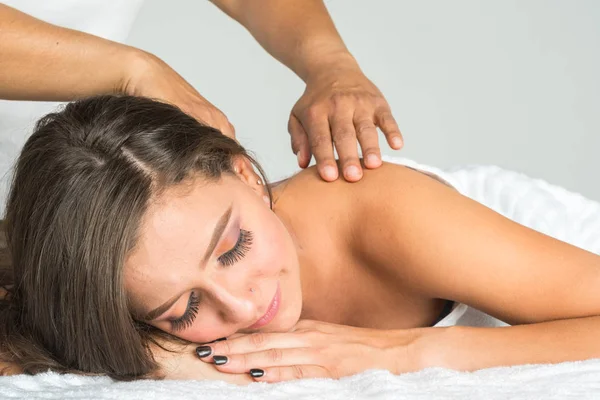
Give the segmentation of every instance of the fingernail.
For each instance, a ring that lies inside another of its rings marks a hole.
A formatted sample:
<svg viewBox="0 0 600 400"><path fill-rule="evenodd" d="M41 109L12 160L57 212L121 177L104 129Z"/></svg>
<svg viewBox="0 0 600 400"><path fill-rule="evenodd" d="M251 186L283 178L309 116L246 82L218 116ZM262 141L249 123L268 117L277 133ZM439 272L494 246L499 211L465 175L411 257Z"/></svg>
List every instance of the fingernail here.
<svg viewBox="0 0 600 400"><path fill-rule="evenodd" d="M359 169L355 166L351 166L347 168L346 169L346 175L349 177L354 178L358 178L360 177L360 173Z"/></svg>
<svg viewBox="0 0 600 400"><path fill-rule="evenodd" d="M367 155L367 162L371 164L375 164L378 163L379 159L375 154L371 154Z"/></svg>
<svg viewBox="0 0 600 400"><path fill-rule="evenodd" d="M335 179L336 177L336 169L332 166L329 165L324 168L324 173L327 177L331 179Z"/></svg>
<svg viewBox="0 0 600 400"><path fill-rule="evenodd" d="M402 146L402 140L398 137L393 137L392 139L392 143L395 147L399 147Z"/></svg>
<svg viewBox="0 0 600 400"><path fill-rule="evenodd" d="M216 355L214 356L213 357L214 363L217 365L222 365L227 363L228 359L226 356L222 356Z"/></svg>
<svg viewBox="0 0 600 400"><path fill-rule="evenodd" d="M212 352L212 350L210 346L201 346L196 348L196 352L199 358L200 357L201 358L209 356Z"/></svg>
<svg viewBox="0 0 600 400"><path fill-rule="evenodd" d="M250 371L250 375L253 377L262 377L264 374L264 370L260 369L251 369Z"/></svg>

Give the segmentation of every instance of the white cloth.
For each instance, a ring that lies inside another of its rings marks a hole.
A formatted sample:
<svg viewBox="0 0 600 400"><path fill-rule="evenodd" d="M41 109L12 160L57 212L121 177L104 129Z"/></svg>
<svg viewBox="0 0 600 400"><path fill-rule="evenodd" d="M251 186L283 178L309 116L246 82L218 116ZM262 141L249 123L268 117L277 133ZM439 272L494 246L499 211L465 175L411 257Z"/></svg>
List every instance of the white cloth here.
<svg viewBox="0 0 600 400"><path fill-rule="evenodd" d="M149 381L115 382L106 377L86 377L68 374L45 373L34 376L20 375L9 377L0 377L0 399L50 399L63 400L76 399L87 400L91 399L180 400L257 400L261 399L278 400L298 399L309 400L347 400L362 399L383 400L466 400L470 399L501 400L561 400L566 399L597 400L600 392L600 358L588 361L492 368L471 372L463 372L440 368L429 368L418 372L395 375L386 370L370 370L337 380L329 379L307 379L269 384L262 382L251 383L247 386L239 386L220 381Z"/></svg>
<svg viewBox="0 0 600 400"><path fill-rule="evenodd" d="M0 398L55 399L181 399L304 399L486 399L597 399L600 392L600 358L586 361L490 368L472 372L464 372L441 368L430 368L412 373L394 375L385 370L370 370L337 380L327 379L307 379L274 384L254 383L247 386L238 386L220 381L152 381L114 382L106 377L88 377L47 373L34 376L19 375L11 377L0 377ZM464 194L525 225L536 228L547 234L598 254L600 247L600 204L541 180L492 166L469 166L444 170L417 163L408 159L386 157L385 161L392 161L433 173L446 180ZM436 326L456 324L482 326L493 326L499 322L491 320L480 312L461 303Z"/></svg>
<svg viewBox="0 0 600 400"><path fill-rule="evenodd" d="M93 34L113 41L122 42L126 39L132 25L144 0L2 0L2 3L45 21L57 25ZM24 144L31 133L35 122L42 116L56 109L59 103L50 102L0 101L0 219L4 216L6 199L12 173L12 167Z"/></svg>

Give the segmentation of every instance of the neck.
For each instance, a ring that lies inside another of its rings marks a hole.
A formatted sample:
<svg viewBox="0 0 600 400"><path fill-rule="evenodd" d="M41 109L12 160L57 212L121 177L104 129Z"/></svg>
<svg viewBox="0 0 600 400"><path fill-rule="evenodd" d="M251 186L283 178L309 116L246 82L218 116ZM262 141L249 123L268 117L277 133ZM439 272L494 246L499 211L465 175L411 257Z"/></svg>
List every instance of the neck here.
<svg viewBox="0 0 600 400"><path fill-rule="evenodd" d="M273 197L273 205L272 209L289 233L295 248L299 263L299 274L302 296L302 307L300 319L318 319L322 313L324 305L322 300L327 293L327 283L334 279L327 265L317 265L310 253L310 242L306 240L304 230L296 228L296 221L303 218L303 210L307 205L303 204L292 195L284 195L292 191L286 191L291 179L284 179L271 185Z"/></svg>

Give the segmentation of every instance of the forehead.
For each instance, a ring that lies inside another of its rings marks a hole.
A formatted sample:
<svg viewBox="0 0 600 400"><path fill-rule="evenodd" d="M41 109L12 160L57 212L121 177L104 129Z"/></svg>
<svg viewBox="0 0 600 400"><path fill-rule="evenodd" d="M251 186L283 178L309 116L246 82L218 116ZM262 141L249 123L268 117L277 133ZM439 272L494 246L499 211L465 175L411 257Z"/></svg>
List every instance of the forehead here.
<svg viewBox="0 0 600 400"><path fill-rule="evenodd" d="M136 244L127 257L125 270L128 276L135 274L137 280L158 268L163 272L179 260L195 257L208 246L215 224L227 208L242 194L236 186L236 179L225 178L215 182L203 180L198 180L165 190L162 194L149 204L140 224Z"/></svg>

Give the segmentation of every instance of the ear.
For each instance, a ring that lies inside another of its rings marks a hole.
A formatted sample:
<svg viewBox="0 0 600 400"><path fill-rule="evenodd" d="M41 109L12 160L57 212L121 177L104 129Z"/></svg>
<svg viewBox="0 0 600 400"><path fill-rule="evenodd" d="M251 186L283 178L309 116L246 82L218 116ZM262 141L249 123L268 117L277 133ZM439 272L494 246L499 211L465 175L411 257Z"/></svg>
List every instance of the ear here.
<svg viewBox="0 0 600 400"><path fill-rule="evenodd" d="M269 205L270 204L266 188L261 176L255 172L252 164L249 159L243 156L235 156L232 160L232 167L236 176L243 182L249 186Z"/></svg>

